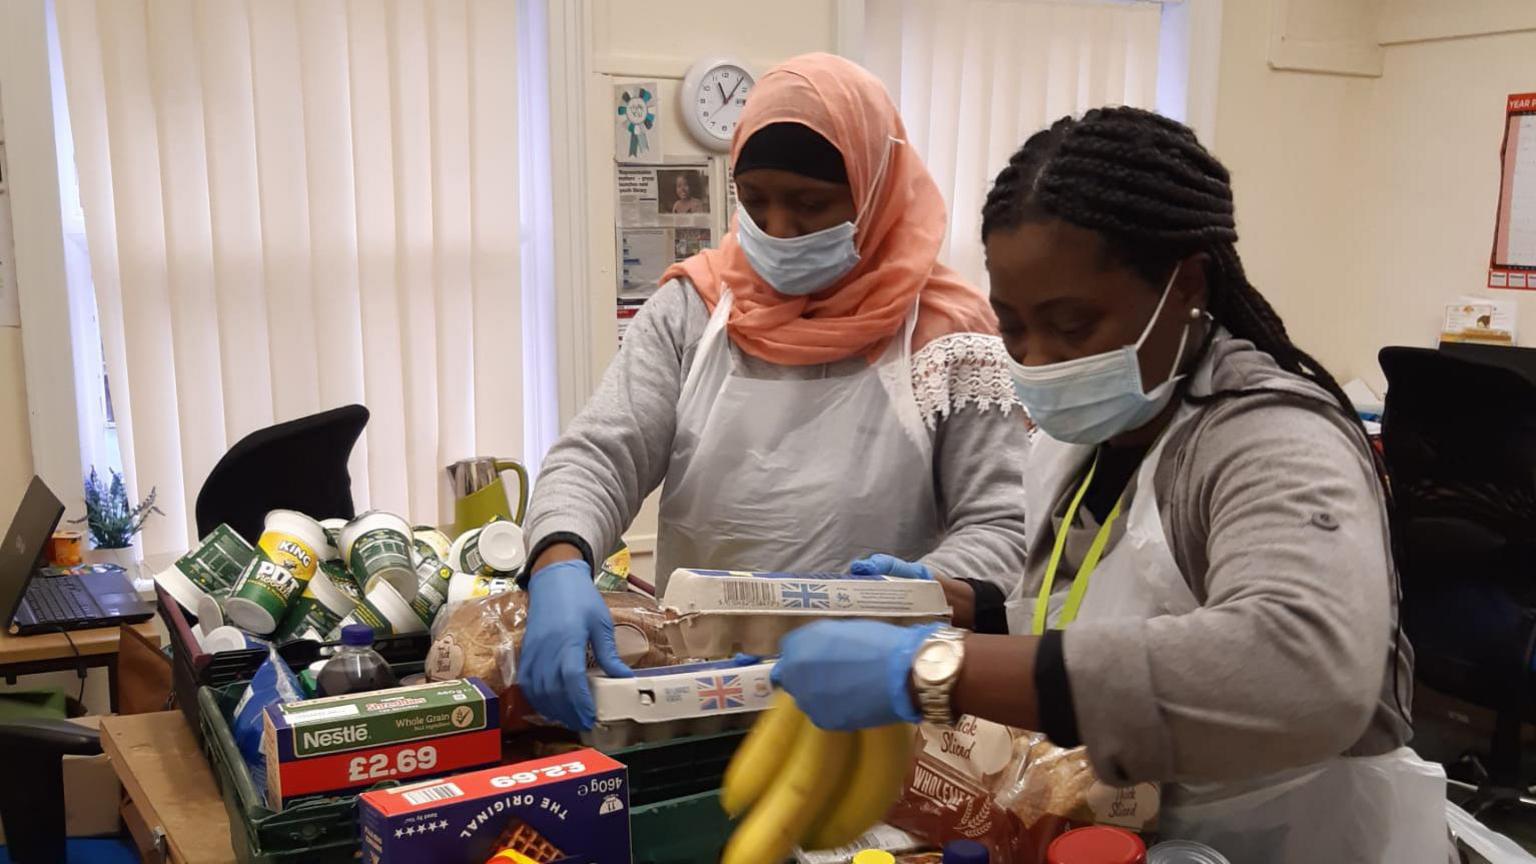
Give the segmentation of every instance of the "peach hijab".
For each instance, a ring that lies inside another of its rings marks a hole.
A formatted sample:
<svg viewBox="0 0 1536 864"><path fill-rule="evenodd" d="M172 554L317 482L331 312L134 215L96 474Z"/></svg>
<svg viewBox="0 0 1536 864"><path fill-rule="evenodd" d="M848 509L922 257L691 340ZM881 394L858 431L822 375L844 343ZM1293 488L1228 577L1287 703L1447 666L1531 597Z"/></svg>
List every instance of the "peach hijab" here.
<svg viewBox="0 0 1536 864"><path fill-rule="evenodd" d="M826 291L807 297L782 296L752 270L737 240L735 223L716 249L706 250L668 268L662 282L686 275L712 312L726 286L734 296L727 331L735 343L748 354L779 365L812 365L833 362L862 354L873 360L902 327L916 300L920 304L913 349L952 332L996 333L997 322L984 295L936 260L946 229L947 211L939 189L907 140L904 125L879 79L847 59L820 53L798 56L767 72L750 93L732 142L733 162L748 138L768 124L799 122L826 138L842 154L859 215L856 243L861 260L855 268Z"/></svg>

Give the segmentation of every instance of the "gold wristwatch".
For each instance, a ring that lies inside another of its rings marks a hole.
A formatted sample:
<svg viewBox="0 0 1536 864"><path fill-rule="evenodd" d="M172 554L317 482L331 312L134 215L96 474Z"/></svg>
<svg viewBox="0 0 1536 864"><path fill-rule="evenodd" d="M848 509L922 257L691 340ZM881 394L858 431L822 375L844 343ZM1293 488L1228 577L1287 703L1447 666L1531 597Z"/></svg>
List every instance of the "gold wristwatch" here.
<svg viewBox="0 0 1536 864"><path fill-rule="evenodd" d="M920 646L914 657L910 678L923 721L930 724L952 725L956 719L951 702L951 695L964 661L966 632L952 627L944 627L931 634Z"/></svg>

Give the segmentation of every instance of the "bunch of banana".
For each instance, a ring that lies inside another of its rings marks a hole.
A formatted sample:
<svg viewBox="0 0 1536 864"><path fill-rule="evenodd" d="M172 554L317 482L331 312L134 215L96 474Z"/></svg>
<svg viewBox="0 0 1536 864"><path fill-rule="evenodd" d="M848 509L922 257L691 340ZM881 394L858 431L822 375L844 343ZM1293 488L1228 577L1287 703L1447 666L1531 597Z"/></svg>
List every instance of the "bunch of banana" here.
<svg viewBox="0 0 1536 864"><path fill-rule="evenodd" d="M727 768L721 794L722 806L733 819L746 814L727 844L720 864L769 864L787 859L796 846L811 849L833 848L853 842L884 817L901 793L913 754L914 728L902 723L855 732L828 732L815 727L786 692L779 691L772 706L759 717Z"/></svg>

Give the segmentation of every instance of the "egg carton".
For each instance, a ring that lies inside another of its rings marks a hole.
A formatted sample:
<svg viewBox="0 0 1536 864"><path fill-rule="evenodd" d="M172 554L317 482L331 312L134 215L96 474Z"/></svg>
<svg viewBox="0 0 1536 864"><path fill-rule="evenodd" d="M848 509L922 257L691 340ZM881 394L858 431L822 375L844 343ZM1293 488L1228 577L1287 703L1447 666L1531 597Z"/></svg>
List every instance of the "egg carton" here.
<svg viewBox="0 0 1536 864"><path fill-rule="evenodd" d="M598 674L589 677L598 720L592 730L582 733L583 744L608 752L641 743L656 743L689 736L713 734L749 727L758 713L770 706L773 689L770 678L773 661L742 665L734 660L677 665L636 671L634 678L611 678Z"/></svg>
<svg viewBox="0 0 1536 864"><path fill-rule="evenodd" d="M680 569L673 572L659 605L668 616L667 635L674 652L684 656L722 658L741 652L759 655L778 654L781 637L795 629L818 620L846 618L880 620L903 625L948 620L952 612L937 581L843 574L795 574L768 572Z"/></svg>

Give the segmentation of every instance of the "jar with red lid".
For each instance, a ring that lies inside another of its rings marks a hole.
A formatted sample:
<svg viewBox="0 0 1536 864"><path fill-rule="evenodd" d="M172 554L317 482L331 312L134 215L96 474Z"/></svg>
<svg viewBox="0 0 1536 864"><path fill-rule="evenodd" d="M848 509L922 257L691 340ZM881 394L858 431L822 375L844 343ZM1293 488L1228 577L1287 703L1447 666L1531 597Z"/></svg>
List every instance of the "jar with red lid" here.
<svg viewBox="0 0 1536 864"><path fill-rule="evenodd" d="M1047 849L1046 864L1146 864L1146 846L1136 834L1122 829L1104 826L1092 826L1069 831L1054 840Z"/></svg>

